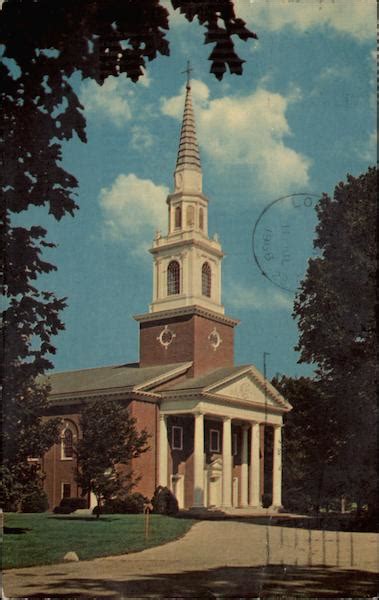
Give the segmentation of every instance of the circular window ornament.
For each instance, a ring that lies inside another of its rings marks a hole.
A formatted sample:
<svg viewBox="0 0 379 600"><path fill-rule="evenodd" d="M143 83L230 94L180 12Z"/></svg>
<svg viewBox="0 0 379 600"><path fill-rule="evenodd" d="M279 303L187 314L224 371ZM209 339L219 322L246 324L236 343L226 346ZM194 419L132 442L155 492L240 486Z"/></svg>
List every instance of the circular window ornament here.
<svg viewBox="0 0 379 600"><path fill-rule="evenodd" d="M208 338L211 346L212 346L215 352L217 349L220 345L222 341L221 337L219 333L215 327L209 335Z"/></svg>
<svg viewBox="0 0 379 600"><path fill-rule="evenodd" d="M156 338L160 343L166 350L176 336L176 334L166 325L157 338Z"/></svg>

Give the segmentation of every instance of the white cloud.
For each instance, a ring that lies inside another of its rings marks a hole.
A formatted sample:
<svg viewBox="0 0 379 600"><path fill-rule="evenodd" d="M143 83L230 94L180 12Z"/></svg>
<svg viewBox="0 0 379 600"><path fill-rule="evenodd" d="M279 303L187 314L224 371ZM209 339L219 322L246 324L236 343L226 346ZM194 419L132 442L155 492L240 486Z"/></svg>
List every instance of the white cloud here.
<svg viewBox="0 0 379 600"><path fill-rule="evenodd" d="M131 132L132 136L131 139L131 146L137 150L145 150L149 148L153 145L154 141L154 137L145 127L136 125L137 126L132 127Z"/></svg>
<svg viewBox="0 0 379 600"><path fill-rule="evenodd" d="M286 0L235 0L236 13L247 22L249 26L259 34L260 27L275 31L285 28L292 28L303 33L312 28L329 27L342 34L350 35L359 41L375 39L376 31L376 0L304 0L297 2Z"/></svg>
<svg viewBox="0 0 379 600"><path fill-rule="evenodd" d="M184 102L185 88L184 84L179 95L169 98L162 98L161 103L161 109L164 114L178 119L182 118ZM196 117L198 112L198 108L205 109L208 107L208 102L210 93L207 85L201 81L197 80L191 80L191 87L193 100L196 107Z"/></svg>
<svg viewBox="0 0 379 600"><path fill-rule="evenodd" d="M103 85L99 85L93 80L86 81L82 84L80 94L80 100L83 105L87 113L96 113L102 118L106 118L113 122L117 127L121 127L133 117L133 98L138 89L138 85L145 87L150 86L150 80L146 72L139 80L137 84L130 82L123 74L118 77L109 76L105 81Z"/></svg>
<svg viewBox="0 0 379 600"><path fill-rule="evenodd" d="M367 141L363 144L359 144L356 148L356 152L359 157L365 161L371 164L375 164L377 159L377 133L376 128L370 135Z"/></svg>
<svg viewBox="0 0 379 600"><path fill-rule="evenodd" d="M83 83L81 88L80 99L87 113L99 113L103 117L109 118L116 126L120 127L127 121L131 119L132 115L130 104L126 97L131 95L126 88L128 85L125 79L117 78L111 76L107 78L102 86L98 85L95 81L91 80Z"/></svg>
<svg viewBox="0 0 379 600"><path fill-rule="evenodd" d="M261 289L254 287L247 287L238 283L227 288L225 294L225 304L236 309L293 310L293 298L278 289L273 288Z"/></svg>
<svg viewBox="0 0 379 600"><path fill-rule="evenodd" d="M337 65L332 65L326 67L321 70L317 78L321 82L335 81L337 79L350 79L353 75L351 67L347 66Z"/></svg>
<svg viewBox="0 0 379 600"><path fill-rule="evenodd" d="M135 174L120 174L109 188L104 188L100 190L99 200L104 216L104 234L107 238L115 240L125 240L134 245L134 253L144 252L150 245L156 228L163 229L166 225L167 214L165 201L169 191L167 187L155 184L152 180L139 179Z"/></svg>
<svg viewBox="0 0 379 600"><path fill-rule="evenodd" d="M292 90L287 97L261 88L247 96L227 96L213 100L209 99L209 90L203 82L193 81L192 86L194 103L196 107L196 118L201 149L207 153L221 169L226 165L244 165L253 170L255 180L265 192L272 194L282 193L307 186L309 179L308 172L311 160L286 145L285 138L292 134L286 116L288 105L301 97L300 92L297 88ZM180 119L182 114L184 89L180 95L169 99L163 99L161 109L164 114Z"/></svg>

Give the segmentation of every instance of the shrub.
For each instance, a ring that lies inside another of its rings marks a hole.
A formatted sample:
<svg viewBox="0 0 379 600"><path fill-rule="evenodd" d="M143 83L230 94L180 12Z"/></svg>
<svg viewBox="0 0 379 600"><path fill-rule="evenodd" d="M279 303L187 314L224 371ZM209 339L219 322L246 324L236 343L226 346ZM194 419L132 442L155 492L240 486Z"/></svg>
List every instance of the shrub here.
<svg viewBox="0 0 379 600"><path fill-rule="evenodd" d="M117 498L111 499L106 501L101 511L105 514L122 514L126 513L133 514L143 513L145 504L149 501L146 497L139 493L134 493L129 495L122 498Z"/></svg>
<svg viewBox="0 0 379 600"><path fill-rule="evenodd" d="M167 515L176 515L179 509L177 500L174 494L166 487L158 486L155 491L153 497L151 501L153 508L153 512L155 513Z"/></svg>
<svg viewBox="0 0 379 600"><path fill-rule="evenodd" d="M48 507L48 501L46 493L43 490L37 489L32 492L23 498L21 505L21 511L25 513L36 513L43 512L47 511Z"/></svg>
<svg viewBox="0 0 379 600"><path fill-rule="evenodd" d="M71 507L69 506L58 506L54 508L53 512L56 514L71 514L73 511Z"/></svg>
<svg viewBox="0 0 379 600"><path fill-rule="evenodd" d="M83 509L87 508L87 498L81 497L69 497L67 498L63 498L60 503L59 507L69 507L74 511L79 509Z"/></svg>
<svg viewBox="0 0 379 600"><path fill-rule="evenodd" d="M69 514L79 509L83 509L88 508L87 499L82 497L68 497L62 499L59 506L55 507L53 512L57 514Z"/></svg>
<svg viewBox="0 0 379 600"><path fill-rule="evenodd" d="M140 493L136 492L127 496L123 502L124 506L124 511L122 512L134 514L143 513L145 505L148 501L148 499Z"/></svg>

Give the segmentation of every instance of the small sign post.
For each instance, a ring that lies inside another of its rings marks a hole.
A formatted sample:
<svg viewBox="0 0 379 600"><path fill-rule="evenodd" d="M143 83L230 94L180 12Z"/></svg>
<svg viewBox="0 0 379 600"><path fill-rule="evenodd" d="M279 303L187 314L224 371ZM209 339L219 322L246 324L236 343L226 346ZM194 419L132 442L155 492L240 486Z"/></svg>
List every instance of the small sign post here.
<svg viewBox="0 0 379 600"><path fill-rule="evenodd" d="M144 528L145 540L147 541L149 537L150 517L150 507L148 506L146 506L144 510L144 516L145 514L144 523Z"/></svg>

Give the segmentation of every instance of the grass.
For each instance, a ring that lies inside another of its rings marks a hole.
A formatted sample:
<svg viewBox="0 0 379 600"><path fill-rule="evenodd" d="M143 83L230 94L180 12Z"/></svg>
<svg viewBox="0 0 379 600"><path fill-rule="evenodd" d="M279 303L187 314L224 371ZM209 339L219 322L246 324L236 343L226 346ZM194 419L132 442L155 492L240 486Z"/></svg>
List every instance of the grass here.
<svg viewBox="0 0 379 600"><path fill-rule="evenodd" d="M69 551L75 551L80 560L91 559L97 557L134 552L160 545L183 536L196 521L189 519L179 519L158 515L150 515L149 538L145 539L144 515L105 515L98 519L91 516L55 515L50 513L30 514L9 513L5 515L2 568L14 568L62 562L64 555Z"/></svg>

